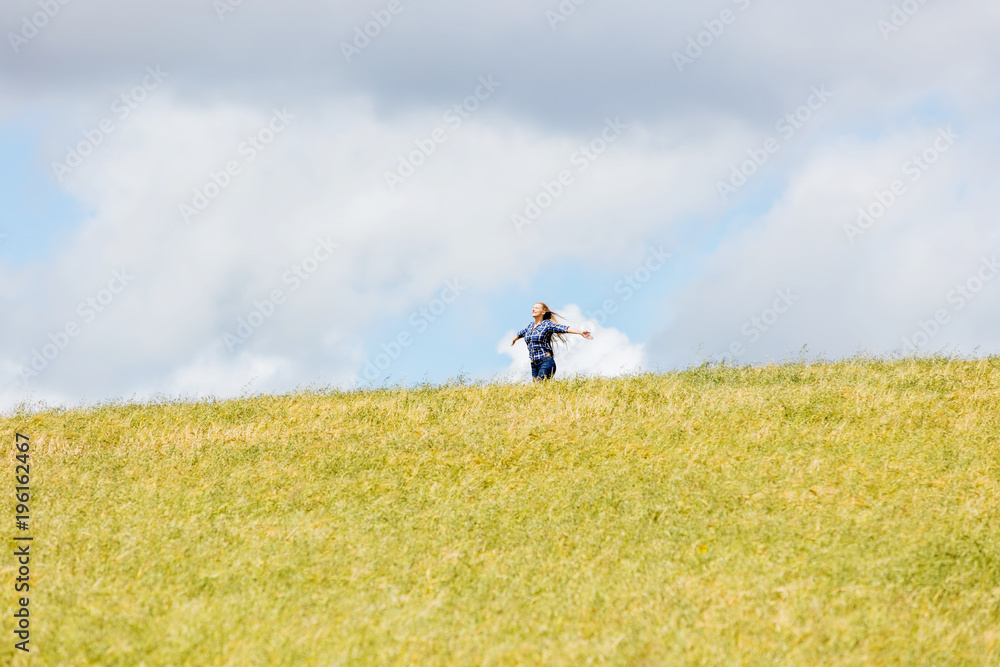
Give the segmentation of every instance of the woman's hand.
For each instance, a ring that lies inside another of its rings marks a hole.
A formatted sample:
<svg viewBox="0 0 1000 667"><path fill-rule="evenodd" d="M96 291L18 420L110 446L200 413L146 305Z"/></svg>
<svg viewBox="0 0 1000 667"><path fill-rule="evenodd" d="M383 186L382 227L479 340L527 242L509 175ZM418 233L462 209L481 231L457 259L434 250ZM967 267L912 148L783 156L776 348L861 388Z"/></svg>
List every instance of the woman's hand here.
<svg viewBox="0 0 1000 667"><path fill-rule="evenodd" d="M594 338L593 337L590 331L585 331L581 332L581 334L585 339L591 340Z"/></svg>
<svg viewBox="0 0 1000 667"><path fill-rule="evenodd" d="M515 345L517 341L520 338L516 337L512 340L511 346Z"/></svg>

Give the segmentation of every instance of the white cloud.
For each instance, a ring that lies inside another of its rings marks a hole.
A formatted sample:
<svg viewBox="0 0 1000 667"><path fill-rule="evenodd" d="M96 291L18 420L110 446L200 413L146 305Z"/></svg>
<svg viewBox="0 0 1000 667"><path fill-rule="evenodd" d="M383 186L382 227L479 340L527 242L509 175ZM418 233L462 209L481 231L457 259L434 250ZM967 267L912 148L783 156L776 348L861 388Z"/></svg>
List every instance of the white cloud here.
<svg viewBox="0 0 1000 667"><path fill-rule="evenodd" d="M23 366L70 322L82 330L27 386L74 395L231 392L245 383L252 372L233 362L238 354L267 360L273 372L255 371L260 390L276 391L316 377L334 383L360 370L357 348L374 322L408 312L456 275L474 287L489 288L507 282L511 273L528 276L556 258L574 257L611 265L634 250L664 219L690 214L714 198L708 183L713 168L705 153L723 150L718 144L685 143L661 149L649 145L650 130L636 125L580 173L571 160L582 138L546 135L485 111L449 132L449 139L395 192L389 192L383 174L442 122L441 111L420 111L386 124L357 99L295 113L292 124L251 160L237 148L247 137L266 127L272 114L243 107L190 108L166 94L150 101L65 180L65 188L96 212L57 256L14 270L0 265L13 287L7 305L27 325L0 332L6 362ZM574 183L521 235L510 218L563 169L574 170ZM185 223L180 212L233 159L241 170L202 213ZM247 340L230 351L222 340L278 289L283 300ZM81 304L103 293L116 270L134 278L90 319L80 317ZM320 238L340 246L304 280L296 280L293 270L308 261ZM611 238L604 233L607 216L628 208ZM603 119L581 141L600 135ZM351 341L333 349L324 340ZM44 303L43 317L27 316Z"/></svg>
<svg viewBox="0 0 1000 667"><path fill-rule="evenodd" d="M994 149L966 130L926 171L913 169L912 156L922 154L939 137L937 124L917 124L874 140L848 139L817 150L792 174L782 197L749 227L730 233L670 305L673 324L649 342L651 358L667 366L685 365L705 357L726 357L746 361L780 360L807 346L810 352L838 358L861 350L885 354L905 347L902 341L941 308L950 311L949 321L920 351L931 352L945 348L997 350L995 305L1000 299L1000 278L957 311L948 302L949 292L975 275L984 258L999 252L990 183ZM875 204L892 200L896 200L861 234L849 239L844 226L857 225L860 208L881 211ZM793 303L783 312L771 313L779 291L791 290ZM894 180L906 188L898 197L888 192Z"/></svg>

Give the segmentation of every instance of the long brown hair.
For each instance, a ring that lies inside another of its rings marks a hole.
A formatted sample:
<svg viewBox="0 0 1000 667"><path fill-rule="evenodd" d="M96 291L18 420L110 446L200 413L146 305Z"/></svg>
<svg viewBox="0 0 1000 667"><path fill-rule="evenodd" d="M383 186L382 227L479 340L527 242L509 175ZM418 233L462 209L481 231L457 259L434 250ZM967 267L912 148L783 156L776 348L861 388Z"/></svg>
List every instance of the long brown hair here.
<svg viewBox="0 0 1000 667"><path fill-rule="evenodd" d="M561 316L551 310L547 304L543 302L536 302L543 307L544 312L542 316L543 321L546 320L550 320L556 324L560 323ZM557 337L560 343L566 344L566 340L563 333L554 333L553 336Z"/></svg>

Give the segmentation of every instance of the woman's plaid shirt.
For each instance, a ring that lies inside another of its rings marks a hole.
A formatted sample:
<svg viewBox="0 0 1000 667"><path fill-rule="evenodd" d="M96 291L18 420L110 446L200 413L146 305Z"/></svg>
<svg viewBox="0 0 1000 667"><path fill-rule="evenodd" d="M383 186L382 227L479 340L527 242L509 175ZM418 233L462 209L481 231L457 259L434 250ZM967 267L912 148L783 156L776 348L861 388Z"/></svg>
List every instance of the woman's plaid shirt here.
<svg viewBox="0 0 1000 667"><path fill-rule="evenodd" d="M551 345L551 337L553 333L566 333L569 329L568 325L557 324L549 320L544 320L537 324L533 322L517 334L518 338L524 338L528 348L530 361L536 361L550 354L554 357Z"/></svg>

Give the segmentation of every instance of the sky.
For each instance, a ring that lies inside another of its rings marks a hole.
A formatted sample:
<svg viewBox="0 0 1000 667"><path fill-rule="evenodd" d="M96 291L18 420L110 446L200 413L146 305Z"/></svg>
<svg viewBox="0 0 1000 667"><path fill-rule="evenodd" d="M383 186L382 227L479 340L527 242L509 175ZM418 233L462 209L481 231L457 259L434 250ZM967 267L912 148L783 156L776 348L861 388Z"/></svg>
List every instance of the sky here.
<svg viewBox="0 0 1000 667"><path fill-rule="evenodd" d="M317 387L353 388L470 379L523 382L529 377L527 351L512 336L530 322L533 303L544 300L570 325L594 333L556 350L557 377L671 370L711 361L756 364L806 357L832 359L856 355L1000 353L998 186L1000 142L1000 5L975 0L859 1L723 0L701 3L584 0L272 2L261 0L183 0L157 4L107 0L9 0L0 7L0 287L0 410L124 400L225 397Z"/></svg>

